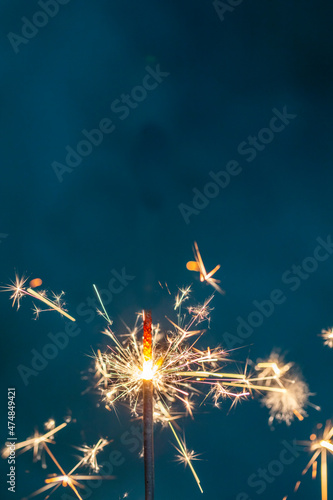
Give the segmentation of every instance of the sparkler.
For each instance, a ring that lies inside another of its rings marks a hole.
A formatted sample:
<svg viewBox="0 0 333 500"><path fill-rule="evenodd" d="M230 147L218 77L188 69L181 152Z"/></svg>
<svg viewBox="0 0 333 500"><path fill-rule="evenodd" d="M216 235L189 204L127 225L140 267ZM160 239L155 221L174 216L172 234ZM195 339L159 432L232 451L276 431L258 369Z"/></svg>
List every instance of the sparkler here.
<svg viewBox="0 0 333 500"><path fill-rule="evenodd" d="M178 309L178 325L169 320L171 327L164 336L157 325L152 324L150 311L139 314L133 329L129 329L124 341L120 341L111 328L111 322L103 304L98 290L94 287L102 307L104 317L109 324L104 333L113 341L107 352L97 351L95 358L96 385L102 394L106 407L110 410L119 401L128 402L132 412L136 416L142 413L144 426L144 447L146 490L146 499L153 499L153 445L152 436L154 423L160 422L169 426L177 442L182 461L189 466L201 492L201 485L192 463L196 456L195 452L189 452L174 428L172 421L183 416L185 411L178 411L175 402L181 402L186 413L192 415L193 411L193 396L201 393L201 389L209 388L206 398L211 394L217 407L220 399L230 398L235 402L255 391L278 393L286 394L287 390L283 385L266 383L272 380L271 376L250 377L243 373L221 372L221 364L227 362L227 353L221 348L201 350L196 345L204 332L196 329L196 325L204 320L208 321L212 295L202 305L186 308L183 316L180 312L183 302L188 299L191 287L179 289L174 310ZM143 318L143 340L139 336L140 329L139 318ZM237 387L232 392L227 387ZM197 251L196 258L200 259Z"/></svg>
<svg viewBox="0 0 333 500"><path fill-rule="evenodd" d="M16 303L19 310L21 300L25 295L30 296L38 300L47 305L50 309L40 309L34 305L34 310L36 318L38 317L41 312L50 311L54 310L74 322L76 320L71 316L70 316L64 308L64 303L62 299L64 292L58 295L53 293L53 300L47 297L47 293L45 291L37 292L31 287L41 285L41 279L35 279L30 282L30 287L24 287L28 279L24 277L20 278L17 274L15 277L15 281L11 281L11 284L4 286L2 291L7 291L12 293L9 299L13 299L13 308Z"/></svg>
<svg viewBox="0 0 333 500"><path fill-rule="evenodd" d="M146 499L153 499L154 489L153 426L156 421L168 424L179 446L178 450L184 463L188 464L201 491L201 484L192 464L196 456L193 452L189 452L179 437L171 421L182 416L184 412L175 410L172 404L178 401L184 405L186 413L192 415L193 405L192 396L201 392L196 386L201 383L201 387L214 386L217 380L224 379L230 383L243 379L243 376L218 372L221 361L226 361L227 354L222 348L199 350L196 345L203 332L195 329L196 324L209 319L211 296L201 305L191 306L182 312L182 305L189 297L191 286L180 289L176 299L175 309L178 313L178 325L169 320L171 328L165 336L161 334L159 325L153 325L150 311L138 315L134 329L129 331L125 342L120 342L111 329L111 322L96 287L94 287L102 308L102 315L110 325L104 332L113 342L109 352L105 353L98 351L95 360L95 369L98 380L97 385L102 393L107 408L114 406L118 400L128 401L133 414L138 415L142 410L144 427L144 447ZM216 266L214 270L207 274L198 249L195 243L195 254L202 278L221 291L212 276L221 266ZM143 334L142 343L138 338L140 327L138 320L143 317ZM242 396L249 395L240 384ZM239 395L225 391L230 397Z"/></svg>
<svg viewBox="0 0 333 500"><path fill-rule="evenodd" d="M145 475L145 496L146 500L154 500L154 467L153 420L153 394L154 388L152 380L153 376L152 353L152 320L150 311L145 311L143 314L143 373L143 421L144 453Z"/></svg>
<svg viewBox="0 0 333 500"><path fill-rule="evenodd" d="M312 468L312 479L316 479L318 468L318 458L321 458L320 472L321 482L321 500L328 500L327 462L327 451L333 454L333 445L332 441L333 433L332 421L327 421L321 437L317 437L316 433L310 436L310 441L301 441L297 443L304 446L308 449L313 452L313 454L310 460L302 472L302 475L305 476L309 469ZM298 481L295 486L294 491L297 492L302 482ZM317 428L318 430L322 429L323 425L318 423ZM284 496L283 500L287 500L288 496Z"/></svg>

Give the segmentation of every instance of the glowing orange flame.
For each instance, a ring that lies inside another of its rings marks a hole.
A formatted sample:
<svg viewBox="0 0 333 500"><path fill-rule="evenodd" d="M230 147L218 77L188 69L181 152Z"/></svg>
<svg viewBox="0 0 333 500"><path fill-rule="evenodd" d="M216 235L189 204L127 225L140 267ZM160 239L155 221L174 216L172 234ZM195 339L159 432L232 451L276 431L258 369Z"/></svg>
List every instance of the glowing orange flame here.
<svg viewBox="0 0 333 500"><path fill-rule="evenodd" d="M151 361L152 359L152 321L151 312L149 311L144 311L143 316L143 351L144 361Z"/></svg>

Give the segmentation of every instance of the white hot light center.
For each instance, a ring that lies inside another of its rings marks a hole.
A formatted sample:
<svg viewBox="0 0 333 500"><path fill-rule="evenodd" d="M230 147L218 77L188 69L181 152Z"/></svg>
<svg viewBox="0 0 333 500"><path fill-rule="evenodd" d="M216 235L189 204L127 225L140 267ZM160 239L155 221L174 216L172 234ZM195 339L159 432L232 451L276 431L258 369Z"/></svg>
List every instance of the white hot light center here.
<svg viewBox="0 0 333 500"><path fill-rule="evenodd" d="M145 380L152 380L155 374L156 368L153 364L152 360L148 360L150 361L144 361L141 376L141 378Z"/></svg>

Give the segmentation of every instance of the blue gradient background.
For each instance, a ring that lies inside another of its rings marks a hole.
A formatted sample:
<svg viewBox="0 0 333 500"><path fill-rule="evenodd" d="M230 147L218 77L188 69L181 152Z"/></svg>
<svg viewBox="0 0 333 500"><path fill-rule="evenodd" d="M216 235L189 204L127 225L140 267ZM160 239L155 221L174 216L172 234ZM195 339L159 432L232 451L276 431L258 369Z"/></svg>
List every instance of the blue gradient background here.
<svg viewBox="0 0 333 500"><path fill-rule="evenodd" d="M228 401L218 410L207 404L199 409L194 420L183 420L188 446L203 454L197 468L205 493L202 497L189 471L175 464L170 432L156 428L156 500L209 498L213 500L234 499L244 490L251 500L259 498L278 500L291 491L307 461L307 454L302 454L259 495L246 483L249 476L279 457L283 440L307 439L317 423L332 417L332 350L324 347L318 333L332 324L333 256L325 262L293 293L280 281L283 273L313 254L317 237L332 235L332 8L328 1L244 1L221 21L211 2L193 0L152 2L71 1L59 8L59 13L15 54L6 34L22 32L22 15L30 19L39 8L36 1L1 1L1 101L1 234L0 247L2 284L14 276L15 269L43 279L46 288L66 291L68 309L72 312L92 293L92 283L106 288L112 269L125 270L135 278L107 307L118 331L122 328L120 318L132 325L135 313L145 306L151 308L156 322L171 314L172 304L157 282L167 282L172 291L196 278L184 268L192 254L191 245L196 239L209 269L220 262L219 276L227 294L215 298L211 327L201 345L223 344L223 332L235 333L237 316L247 317L254 308L252 300L265 300L274 288L282 288L288 298L231 357L241 361L267 356L276 347L300 368L323 411L309 410L309 418L290 427L278 425L273 433L267 425L268 411L253 399L228 412ZM106 459L113 448L120 451L126 462L114 471L118 479L95 489L91 499L120 499L126 490L131 500L143 500L143 461L119 440L131 425L128 410L119 408L118 417L99 407L97 395L82 394L88 383L80 377L89 368L91 350L105 345L102 319L76 315L81 333L25 387L16 367L31 363L31 349L43 350L49 332L62 332L66 321L54 313L42 315L39 321L32 321L31 302L26 297L19 312L12 309L7 295L1 294L1 441L6 441L6 387L17 387L17 436L22 441L52 416L59 424L70 409L76 422L60 433L53 451L67 471L75 462L72 444L93 443L102 435L115 439L101 459ZM66 145L73 147L82 139L82 130L95 128L103 117L112 117L117 128L60 183L50 164L64 161ZM218 172L231 158L239 161L243 171L187 225L178 208L180 203L192 204L193 188L204 190L211 170ZM171 73L123 122L109 109L112 102L142 82L147 64ZM251 162L237 152L239 144L268 125L273 108L283 109L298 116ZM17 493L4 496L18 499L42 486L46 472L31 462L31 452L17 460ZM312 481L309 474L294 499L320 499L320 480ZM200 301L211 291L194 281L195 296ZM332 460L329 456L330 496L333 490ZM2 488L8 467L4 460L1 464ZM64 500L62 489L53 496ZM51 464L47 472L56 472Z"/></svg>

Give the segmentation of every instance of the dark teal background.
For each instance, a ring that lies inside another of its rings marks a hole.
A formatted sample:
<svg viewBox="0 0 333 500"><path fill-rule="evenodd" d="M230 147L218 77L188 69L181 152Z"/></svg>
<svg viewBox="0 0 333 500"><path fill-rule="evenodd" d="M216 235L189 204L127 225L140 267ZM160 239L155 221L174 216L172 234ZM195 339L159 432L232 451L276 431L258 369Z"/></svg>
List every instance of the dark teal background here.
<svg viewBox="0 0 333 500"><path fill-rule="evenodd" d="M131 426L129 410L119 407L118 417L98 406L98 397L90 393L82 395L88 381L80 379L89 368L91 351L106 345L103 319L78 313L78 307L93 294L92 283L106 289L114 269L135 277L119 294L115 294L107 308L119 333L123 328L120 318L132 326L136 312L150 306L156 323L172 315L172 303L157 283L166 281L171 291L194 280L195 297L201 301L211 292L186 270L185 263L192 258L192 241L197 240L208 270L220 262L219 276L227 295L214 298L211 327L202 341L202 347L224 344L224 332L236 333L237 316L245 318L254 310L253 301L267 299L274 288L281 288L288 299L230 356L240 361L267 357L275 347L298 365L322 411L308 408L309 418L290 427L280 424L273 433L268 426L268 411L257 400L244 402L228 414L229 401L218 411L209 403L197 409L194 421L183 419L188 446L202 455L203 461L195 464L205 492L202 497L189 471L175 463L170 431L156 426L156 500L185 499L244 500L236 495L245 491L251 500L259 498L278 500L291 491L309 457L304 453L258 495L247 483L249 476L278 458L285 440L307 439L317 423L332 418L332 350L324 346L318 334L333 323L333 256L324 262L293 293L281 275L313 254L317 237L325 239L332 233L332 5L326 1L244 0L221 20L211 1L70 1L26 43L19 43L16 54L7 34L21 35L24 16L29 20L41 9L36 1L2 0L0 7L1 168L0 281L5 284L17 272L42 278L46 289L65 290L68 310L76 317L81 332L25 387L16 367L30 364L32 348L40 352L48 341L47 333L63 331L66 322L53 311L32 322L31 299L25 298L19 311L12 309L7 295L1 294L1 434L2 443L6 438L6 387L17 387L17 435L22 441L51 416L59 423L70 410L76 422L59 434L53 452L67 471L76 463L71 445L94 444L101 435L114 440L100 460L104 460L113 449L120 451L126 462L113 470L118 479L95 489L91 498L117 500L128 490L130 500L143 500L143 465L136 448L133 454L120 438ZM65 161L66 145L75 148L83 138L82 129L95 129L103 118L111 119L116 128L59 182L51 163ZM191 206L195 188L201 192L211 179L208 172L224 170L229 160L237 160L243 171L186 224L178 206L183 203ZM170 74L124 120L110 109L111 104L143 81L147 67L157 68ZM247 156L238 152L239 145L268 125L275 109L282 111L283 107L296 116L250 163ZM31 451L17 460L17 492L4 497L19 499L42 486L47 473L31 461ZM320 483L307 474L295 499L320 499ZM329 459L329 496L333 493L332 455ZM2 487L8 466L1 462ZM52 497L65 499L62 488ZM51 463L47 472L56 472Z"/></svg>

